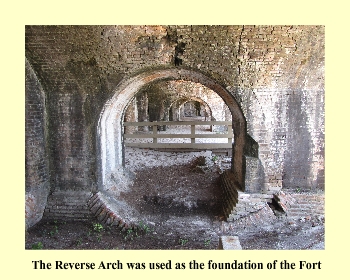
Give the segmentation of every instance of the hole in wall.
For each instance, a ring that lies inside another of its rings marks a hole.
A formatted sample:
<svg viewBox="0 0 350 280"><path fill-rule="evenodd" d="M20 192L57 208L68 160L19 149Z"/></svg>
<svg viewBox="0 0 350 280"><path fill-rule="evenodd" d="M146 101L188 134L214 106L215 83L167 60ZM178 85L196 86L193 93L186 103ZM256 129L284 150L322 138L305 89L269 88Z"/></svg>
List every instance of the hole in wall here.
<svg viewBox="0 0 350 280"><path fill-rule="evenodd" d="M286 214L285 212L275 199L273 197L272 201L267 203L268 205L271 209L275 215L275 216L279 217L287 215Z"/></svg>

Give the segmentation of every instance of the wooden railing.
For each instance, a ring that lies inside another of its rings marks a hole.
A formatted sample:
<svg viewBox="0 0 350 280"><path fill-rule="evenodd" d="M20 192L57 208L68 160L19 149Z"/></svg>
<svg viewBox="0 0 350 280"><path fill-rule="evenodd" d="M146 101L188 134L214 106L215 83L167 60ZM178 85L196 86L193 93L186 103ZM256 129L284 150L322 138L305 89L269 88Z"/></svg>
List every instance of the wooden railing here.
<svg viewBox="0 0 350 280"><path fill-rule="evenodd" d="M174 121L170 122L166 121L159 121L157 122L124 122L124 127L151 126L153 133L140 133L124 134L124 139L139 139L152 138L154 142L148 143L129 143L125 140L125 145L129 147L148 148L170 148L179 149L183 148L188 149L228 149L232 148L232 140L233 136L232 129L232 122L228 121ZM211 126L216 125L224 125L228 127L227 131L224 133L196 133L196 125L199 126L207 125ZM191 133L187 134L167 133L158 133L159 128L163 126L191 126ZM191 143L158 143L159 138L187 138L191 139ZM228 143L196 143L196 138L214 138L219 139L226 138Z"/></svg>

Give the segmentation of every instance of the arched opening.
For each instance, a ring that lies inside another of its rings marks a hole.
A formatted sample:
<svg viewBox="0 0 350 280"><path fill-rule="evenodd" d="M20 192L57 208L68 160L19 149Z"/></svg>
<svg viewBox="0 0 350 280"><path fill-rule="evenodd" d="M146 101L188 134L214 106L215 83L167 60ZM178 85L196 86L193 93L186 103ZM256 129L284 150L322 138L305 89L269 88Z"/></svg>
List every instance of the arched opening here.
<svg viewBox="0 0 350 280"><path fill-rule="evenodd" d="M245 182L245 165L244 148L246 136L246 122L240 107L229 91L212 79L198 72L179 68L169 68L171 69L155 70L142 73L130 78L126 79L120 83L113 96L105 105L100 117L98 128L98 137L97 141L98 147L98 187L100 191L108 190L112 185L116 186L116 180L120 182L121 171L124 164L123 122L124 113L129 103L140 89L145 85L159 81L166 80L181 80L199 83L217 93L223 100L230 110L232 117L232 125L234 136L232 151L231 169L232 177L237 188L243 191Z"/></svg>
<svg viewBox="0 0 350 280"><path fill-rule="evenodd" d="M201 117L204 121L212 119L212 110L208 104L203 100L199 98L193 97L182 97L174 101L170 106L168 112L169 110L168 116L169 114L169 120L173 121L177 121L181 120L181 117Z"/></svg>

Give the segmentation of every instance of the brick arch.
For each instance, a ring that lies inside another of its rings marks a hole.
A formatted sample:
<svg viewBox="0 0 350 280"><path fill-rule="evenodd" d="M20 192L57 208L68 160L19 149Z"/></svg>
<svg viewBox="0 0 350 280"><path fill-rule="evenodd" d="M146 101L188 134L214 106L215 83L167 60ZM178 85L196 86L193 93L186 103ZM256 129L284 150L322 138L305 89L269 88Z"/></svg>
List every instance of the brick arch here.
<svg viewBox="0 0 350 280"><path fill-rule="evenodd" d="M123 166L124 158L122 130L122 123L125 110L130 101L139 90L148 83L164 80L181 80L199 83L207 87L217 93L224 101L230 110L232 115L232 124L234 135L234 141L232 153L231 170L240 189L244 190L245 174L245 165L244 148L246 136L246 121L242 111L239 105L230 92L214 80L199 72L180 68L170 68L168 69L154 70L141 73L129 78L123 80L117 87L111 99L107 101L100 115L97 130L98 181L99 189L103 190L110 180L112 180L113 174Z"/></svg>
<svg viewBox="0 0 350 280"><path fill-rule="evenodd" d="M202 99L198 97L194 96L190 96L186 97L185 96L181 96L181 97L172 102L168 109L168 113L171 107L173 107L176 102L181 102L180 105L180 106L186 103L187 102L193 101L197 101L203 104L209 111L210 112L209 115L212 116L212 110L209 104ZM167 114L169 115L169 113Z"/></svg>

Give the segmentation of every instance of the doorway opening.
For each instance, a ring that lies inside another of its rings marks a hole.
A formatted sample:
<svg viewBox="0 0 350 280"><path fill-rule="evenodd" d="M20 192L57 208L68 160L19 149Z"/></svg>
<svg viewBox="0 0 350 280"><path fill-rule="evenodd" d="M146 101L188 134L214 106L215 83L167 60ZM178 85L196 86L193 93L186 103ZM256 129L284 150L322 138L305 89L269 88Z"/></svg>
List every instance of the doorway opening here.
<svg viewBox="0 0 350 280"><path fill-rule="evenodd" d="M169 215L174 210L192 209L200 212L205 209L215 209L214 205L210 206L210 202L195 198L187 191L191 189L200 192L200 187L190 187L182 175L181 168L177 168L178 175L174 170L168 170L166 166L158 166L152 172L146 168L138 175L125 168L129 163L125 161L129 158L126 138L124 136L124 129L125 119L131 103L138 104L133 98L146 87L153 87L156 82L168 81L197 83L213 91L223 100L231 115L229 122L233 132L232 153L229 158L228 168L234 177L238 188L244 191L245 167L245 158L243 152L245 143L246 127L245 119L239 105L230 93L223 87L210 78L198 72L177 68L172 68L143 73L125 80L120 83L113 96L106 104L101 114L98 126L98 145L99 189L102 195L113 197L107 199L119 215L126 216L132 220L138 219L142 216L141 212L150 214L155 211L153 206L146 212L141 203L137 209L126 196L130 190L129 179L136 182L148 179L150 186L148 192L146 184L142 182L144 194L141 199L147 204L163 208L167 206L169 211L163 211ZM205 166L215 166L216 156L207 151L200 151L185 167L198 170L191 175L200 175L201 170L206 173ZM180 191L161 196L157 194L164 193L165 189L154 180L160 177L156 173L163 175L163 186L167 181L166 172L174 172L172 180ZM170 119L170 107L158 99L158 114L152 111L153 119L161 121ZM182 105L192 101L195 117L200 117L201 110L205 109L205 103L193 97L186 99L180 96L175 100L181 100ZM141 121L145 124L141 130L147 131L148 124L144 114L150 110L142 107L138 112L137 121ZM175 160L169 157L162 161L174 164ZM132 153L136 158L141 159L141 151ZM155 155L153 161L161 162L161 155ZM143 95L144 105L148 102ZM178 160L180 157L177 153L174 158ZM198 178L192 182L201 182ZM144 153L151 151L144 149ZM203 160L206 164L200 165ZM213 117L213 109L210 116ZM202 189L202 194L206 192ZM136 187L132 187L135 191Z"/></svg>

